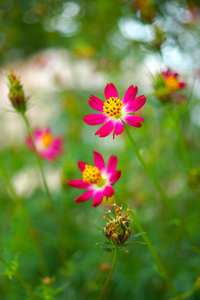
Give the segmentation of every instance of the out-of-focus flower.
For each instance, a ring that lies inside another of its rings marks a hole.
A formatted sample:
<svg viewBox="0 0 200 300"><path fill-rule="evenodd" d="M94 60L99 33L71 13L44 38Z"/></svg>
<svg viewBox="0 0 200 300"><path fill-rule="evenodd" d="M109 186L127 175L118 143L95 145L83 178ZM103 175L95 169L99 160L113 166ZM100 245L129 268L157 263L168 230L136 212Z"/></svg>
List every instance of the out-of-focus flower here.
<svg viewBox="0 0 200 300"><path fill-rule="evenodd" d="M77 180L73 180L68 183L71 186L81 189L87 189L87 191L75 199L75 202L80 203L78 202L83 202L88 200L94 196L93 202L93 206L96 207L102 202L104 196L108 198L113 196L114 192L112 185L120 179L121 175L121 170L115 170L117 165L117 157L113 155L109 159L107 167L106 166L103 158L100 153L93 151L94 155L94 166L84 163L86 162L78 161L78 167L82 173L83 179Z"/></svg>
<svg viewBox="0 0 200 300"><path fill-rule="evenodd" d="M174 99L176 103L180 103L184 98L184 96L178 93L183 89L186 87L186 83L180 80L179 78L179 74L171 71L169 68L168 70L157 75L155 79L155 85L154 83L155 90L154 94L162 103L172 102Z"/></svg>
<svg viewBox="0 0 200 300"><path fill-rule="evenodd" d="M146 102L146 96L142 95L136 98L135 97L137 93L138 88L131 85L126 92L121 101L119 98L118 93L116 87L111 83L106 85L105 91L105 95L106 101L104 102L98 98L92 95L90 96L89 105L94 109L101 112L100 114L94 114L86 115L83 119L87 124L92 125L97 125L105 123L95 134L101 137L105 137L109 135L114 129L113 136L113 140L116 134L117 135L121 134L124 130L124 126L123 122L135 127L140 127L142 126L141 122L145 120L138 116L130 115L141 108Z"/></svg>
<svg viewBox="0 0 200 300"><path fill-rule="evenodd" d="M100 269L105 272L107 272L111 269L111 265L109 263L105 262L104 262L100 265Z"/></svg>
<svg viewBox="0 0 200 300"><path fill-rule="evenodd" d="M7 76L9 80L10 84L9 89L9 94L8 96L13 106L18 112L23 113L26 111L26 106L28 98L25 97L22 85L21 86L20 79L12 72L14 71L10 70L10 74L8 75Z"/></svg>
<svg viewBox="0 0 200 300"><path fill-rule="evenodd" d="M114 217L113 215L111 219L109 219L105 216L103 216L104 219L109 221L105 227L104 228L105 237L113 244L116 245L123 245L129 238L131 234L129 212L125 213L127 214L122 215L122 208L117 208L116 207Z"/></svg>
<svg viewBox="0 0 200 300"><path fill-rule="evenodd" d="M63 145L63 138L61 137L53 137L49 128L45 128L47 129L38 129L34 130L33 135L34 140L36 149L40 157L45 159L49 161L54 161L56 157L62 154L63 152L62 143ZM27 144L32 151L34 150L33 144L31 138L27 136L26 140Z"/></svg>

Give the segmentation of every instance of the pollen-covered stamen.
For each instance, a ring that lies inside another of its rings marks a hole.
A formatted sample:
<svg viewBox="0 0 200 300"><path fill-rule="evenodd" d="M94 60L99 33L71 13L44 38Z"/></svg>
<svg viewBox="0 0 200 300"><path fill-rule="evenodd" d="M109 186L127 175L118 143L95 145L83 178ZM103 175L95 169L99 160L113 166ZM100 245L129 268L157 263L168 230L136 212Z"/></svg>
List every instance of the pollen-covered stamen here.
<svg viewBox="0 0 200 300"><path fill-rule="evenodd" d="M170 91L174 91L179 90L180 86L179 82L177 78L178 77L172 76L167 77L165 80L164 79L166 85Z"/></svg>
<svg viewBox="0 0 200 300"><path fill-rule="evenodd" d="M103 111L105 114L110 116L111 117L116 117L120 115L123 105L122 100L118 99L120 98L115 97L111 97L104 102Z"/></svg>
<svg viewBox="0 0 200 300"><path fill-rule="evenodd" d="M51 134L49 133L45 133L42 138L42 140L43 146L48 147L51 143L53 139Z"/></svg>
<svg viewBox="0 0 200 300"><path fill-rule="evenodd" d="M90 165L85 165L85 168L82 174L83 174L83 181L88 183L91 184L96 184L100 181L101 177L101 172L98 168L94 166L94 167Z"/></svg>

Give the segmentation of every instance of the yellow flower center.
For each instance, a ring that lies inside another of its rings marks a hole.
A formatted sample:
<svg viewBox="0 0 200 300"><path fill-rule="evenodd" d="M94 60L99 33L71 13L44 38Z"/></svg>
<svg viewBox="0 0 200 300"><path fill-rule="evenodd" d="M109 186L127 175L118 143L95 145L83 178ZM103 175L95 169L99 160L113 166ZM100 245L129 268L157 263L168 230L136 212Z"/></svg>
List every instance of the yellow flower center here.
<svg viewBox="0 0 200 300"><path fill-rule="evenodd" d="M123 104L121 100L119 98L115 97L111 97L104 102L103 110L105 114L110 116L111 117L118 117L120 115L122 108Z"/></svg>
<svg viewBox="0 0 200 300"><path fill-rule="evenodd" d="M94 166L94 167L90 165L85 165L85 168L82 174L83 174L83 181L88 183L91 184L95 184L99 183L99 182L101 178L101 172L98 168Z"/></svg>
<svg viewBox="0 0 200 300"><path fill-rule="evenodd" d="M178 77L170 76L164 80L166 85L170 91L174 91L179 90L180 87L179 82L177 78Z"/></svg>
<svg viewBox="0 0 200 300"><path fill-rule="evenodd" d="M49 133L45 133L42 138L42 140L43 146L48 147L51 143L53 139L51 134Z"/></svg>

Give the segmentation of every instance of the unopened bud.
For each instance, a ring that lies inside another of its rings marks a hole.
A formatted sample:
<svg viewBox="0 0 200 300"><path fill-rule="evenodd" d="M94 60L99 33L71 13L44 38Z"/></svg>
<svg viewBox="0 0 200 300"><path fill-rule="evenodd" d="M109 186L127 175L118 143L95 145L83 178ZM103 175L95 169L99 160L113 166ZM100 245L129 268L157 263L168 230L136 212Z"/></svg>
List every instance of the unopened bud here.
<svg viewBox="0 0 200 300"><path fill-rule="evenodd" d="M52 278L48 277L46 277L42 279L43 284L47 285L51 285L53 282Z"/></svg>
<svg viewBox="0 0 200 300"><path fill-rule="evenodd" d="M105 237L109 239L113 244L118 245L123 245L129 238L131 234L130 223L129 217L129 213L127 213L124 215L122 215L122 209L116 208L115 210L115 214L111 220L108 219L104 217L104 219L106 219L109 221L105 227L104 228Z"/></svg>
<svg viewBox="0 0 200 300"><path fill-rule="evenodd" d="M9 89L9 94L8 96L13 106L18 112L23 113L27 110L26 109L27 100L25 97L22 85L21 84L19 78L16 77L12 70L10 70L10 75L9 73L8 77L10 84Z"/></svg>

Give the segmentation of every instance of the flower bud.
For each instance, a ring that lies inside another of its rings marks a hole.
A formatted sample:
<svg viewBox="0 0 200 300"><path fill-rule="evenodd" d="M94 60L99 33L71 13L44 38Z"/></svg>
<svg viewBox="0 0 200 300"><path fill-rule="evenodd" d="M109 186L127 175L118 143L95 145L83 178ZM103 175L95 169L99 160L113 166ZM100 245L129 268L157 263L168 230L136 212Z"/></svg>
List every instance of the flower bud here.
<svg viewBox="0 0 200 300"><path fill-rule="evenodd" d="M110 220L104 216L103 218L108 220L109 221L105 227L104 228L105 237L109 239L114 245L123 245L129 238L131 234L130 224L129 213L127 213L124 215L122 215L122 209L116 208L115 210L115 214Z"/></svg>
<svg viewBox="0 0 200 300"><path fill-rule="evenodd" d="M53 282L52 278L48 277L46 277L42 279L43 284L46 285L51 285Z"/></svg>
<svg viewBox="0 0 200 300"><path fill-rule="evenodd" d="M25 97L22 85L21 84L19 78L16 77L12 70L10 70L10 75L9 73L8 78L10 83L9 90L10 88L8 96L13 106L18 112L23 113L26 111L26 106L27 100Z"/></svg>

